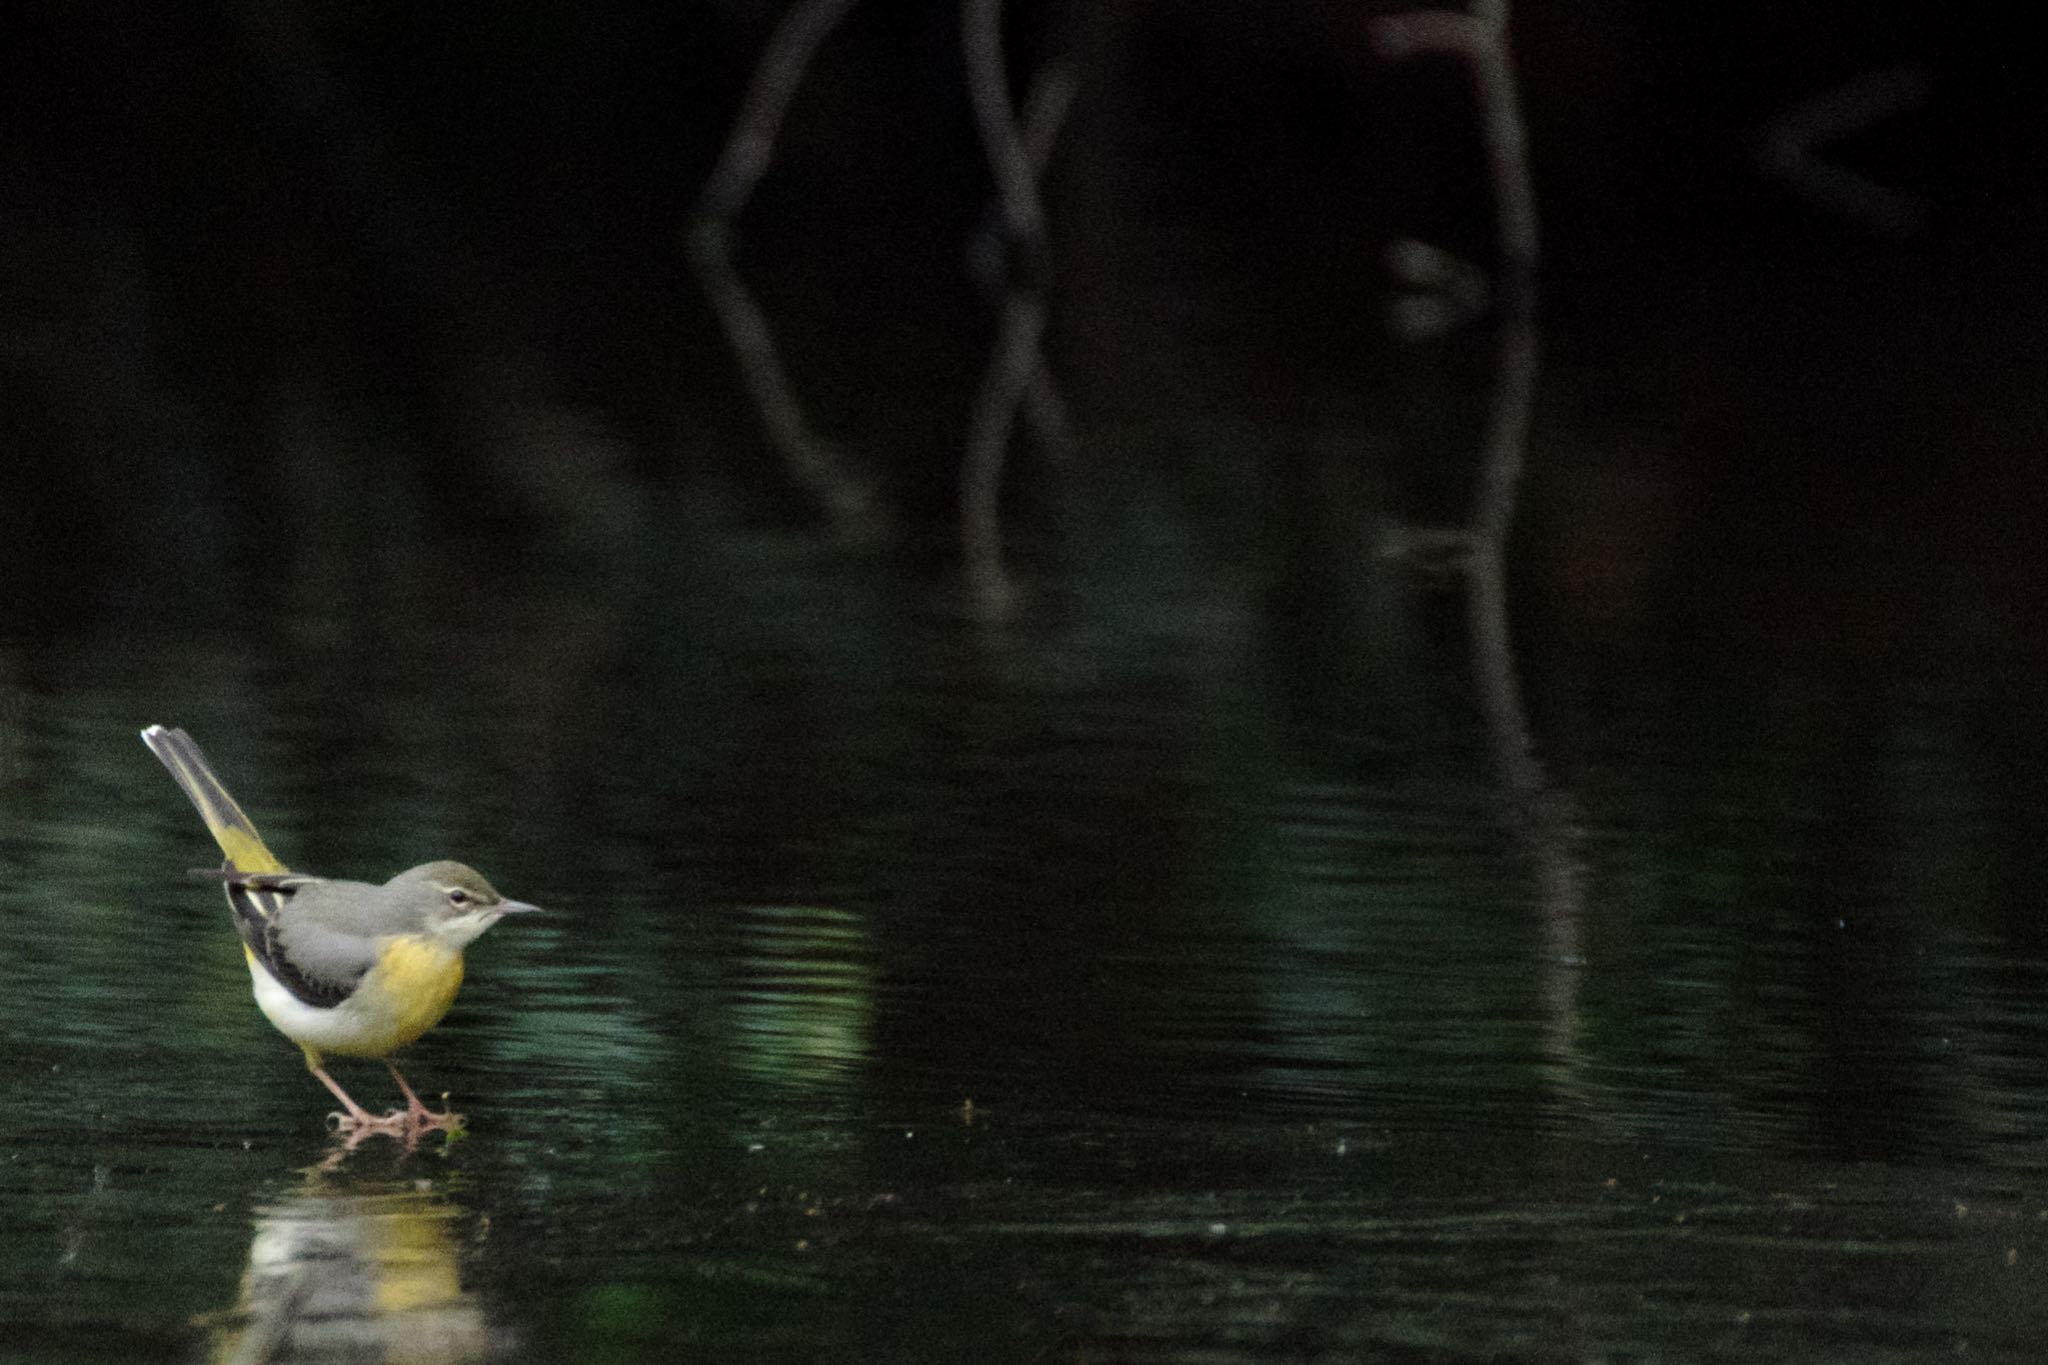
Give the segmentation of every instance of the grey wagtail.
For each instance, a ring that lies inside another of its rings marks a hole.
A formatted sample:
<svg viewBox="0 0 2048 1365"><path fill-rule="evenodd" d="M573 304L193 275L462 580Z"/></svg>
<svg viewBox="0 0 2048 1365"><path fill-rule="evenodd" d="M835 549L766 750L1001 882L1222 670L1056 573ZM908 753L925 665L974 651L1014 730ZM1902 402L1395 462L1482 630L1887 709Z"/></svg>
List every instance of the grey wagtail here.
<svg viewBox="0 0 2048 1365"><path fill-rule="evenodd" d="M190 799L227 858L223 869L194 873L223 881L261 1011L278 1030L302 1048L307 1066L345 1108L333 1118L344 1132L396 1132L455 1127L459 1116L427 1109L388 1057L442 1020L463 982L463 949L507 914L530 912L538 907L504 898L476 871L452 860L431 862L398 874L382 885L294 874L270 851L185 730L152 725L140 735ZM378 1119L359 1106L322 1066L324 1054L384 1059L408 1106Z"/></svg>

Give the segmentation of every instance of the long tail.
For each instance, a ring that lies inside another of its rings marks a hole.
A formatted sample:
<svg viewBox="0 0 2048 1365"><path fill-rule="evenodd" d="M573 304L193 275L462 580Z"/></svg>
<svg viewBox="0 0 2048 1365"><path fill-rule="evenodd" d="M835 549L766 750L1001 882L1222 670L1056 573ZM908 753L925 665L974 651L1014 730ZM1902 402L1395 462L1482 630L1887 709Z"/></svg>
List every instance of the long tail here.
<svg viewBox="0 0 2048 1365"><path fill-rule="evenodd" d="M141 738L169 771L175 781L191 801L234 869L246 872L285 872L288 867L270 851L242 809L217 778L195 741L184 730L153 725L141 731Z"/></svg>

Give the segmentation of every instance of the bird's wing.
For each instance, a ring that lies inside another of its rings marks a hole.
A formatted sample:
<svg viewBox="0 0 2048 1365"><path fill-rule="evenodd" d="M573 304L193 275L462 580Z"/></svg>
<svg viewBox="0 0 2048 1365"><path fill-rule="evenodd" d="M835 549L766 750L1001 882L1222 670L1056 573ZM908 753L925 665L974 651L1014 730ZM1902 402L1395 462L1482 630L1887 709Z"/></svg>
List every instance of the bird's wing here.
<svg viewBox="0 0 2048 1365"><path fill-rule="evenodd" d="M308 875L281 871L248 871L230 864L217 868L190 869L188 876L199 880L224 882L230 885L270 890L292 891L324 879Z"/></svg>
<svg viewBox="0 0 2048 1365"><path fill-rule="evenodd" d="M285 874L246 874L229 869L222 874L240 935L249 952L297 999L312 1006L333 1007L348 997L377 959L374 939L321 924L296 902L306 892L318 897L323 879Z"/></svg>

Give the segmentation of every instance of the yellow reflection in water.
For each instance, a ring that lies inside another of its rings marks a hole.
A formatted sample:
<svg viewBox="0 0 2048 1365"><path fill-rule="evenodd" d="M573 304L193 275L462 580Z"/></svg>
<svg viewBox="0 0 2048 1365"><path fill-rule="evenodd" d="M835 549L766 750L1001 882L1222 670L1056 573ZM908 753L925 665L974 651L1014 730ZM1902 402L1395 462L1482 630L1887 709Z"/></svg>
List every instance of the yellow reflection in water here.
<svg viewBox="0 0 2048 1365"><path fill-rule="evenodd" d="M460 1234L465 1212L439 1193L405 1184L337 1184L316 1175L302 1191L259 1208L237 1307L209 1318L213 1360L224 1363L301 1360L371 1359L388 1362L465 1362L486 1359L491 1341L480 1302L460 1286Z"/></svg>
<svg viewBox="0 0 2048 1365"><path fill-rule="evenodd" d="M864 916L825 907L745 907L741 927L742 949L735 959L736 978L725 1002L731 1055L736 1066L759 1076L810 1084L842 1079L866 1063L876 1002L876 977L871 939Z"/></svg>

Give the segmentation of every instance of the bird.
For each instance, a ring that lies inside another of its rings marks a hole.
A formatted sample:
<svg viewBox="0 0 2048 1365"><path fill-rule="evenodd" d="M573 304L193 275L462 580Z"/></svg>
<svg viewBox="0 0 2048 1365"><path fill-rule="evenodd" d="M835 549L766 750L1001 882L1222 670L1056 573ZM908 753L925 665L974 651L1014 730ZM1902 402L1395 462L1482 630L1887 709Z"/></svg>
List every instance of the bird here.
<svg viewBox="0 0 2048 1365"><path fill-rule="evenodd" d="M373 1131L399 1135L460 1128L462 1118L451 1110L436 1112L422 1102L389 1055L420 1038L446 1015L464 978L463 950L502 918L536 912L539 907L502 896L479 872L456 861L432 861L399 873L382 885L296 874L272 853L189 734L181 729L150 724L140 736L188 797L225 855L225 865L193 874L222 882L244 950L256 1002L272 1026L301 1048L308 1069L344 1107L329 1119L340 1132L359 1138ZM407 1103L379 1117L359 1105L325 1068L327 1055L382 1059Z"/></svg>

